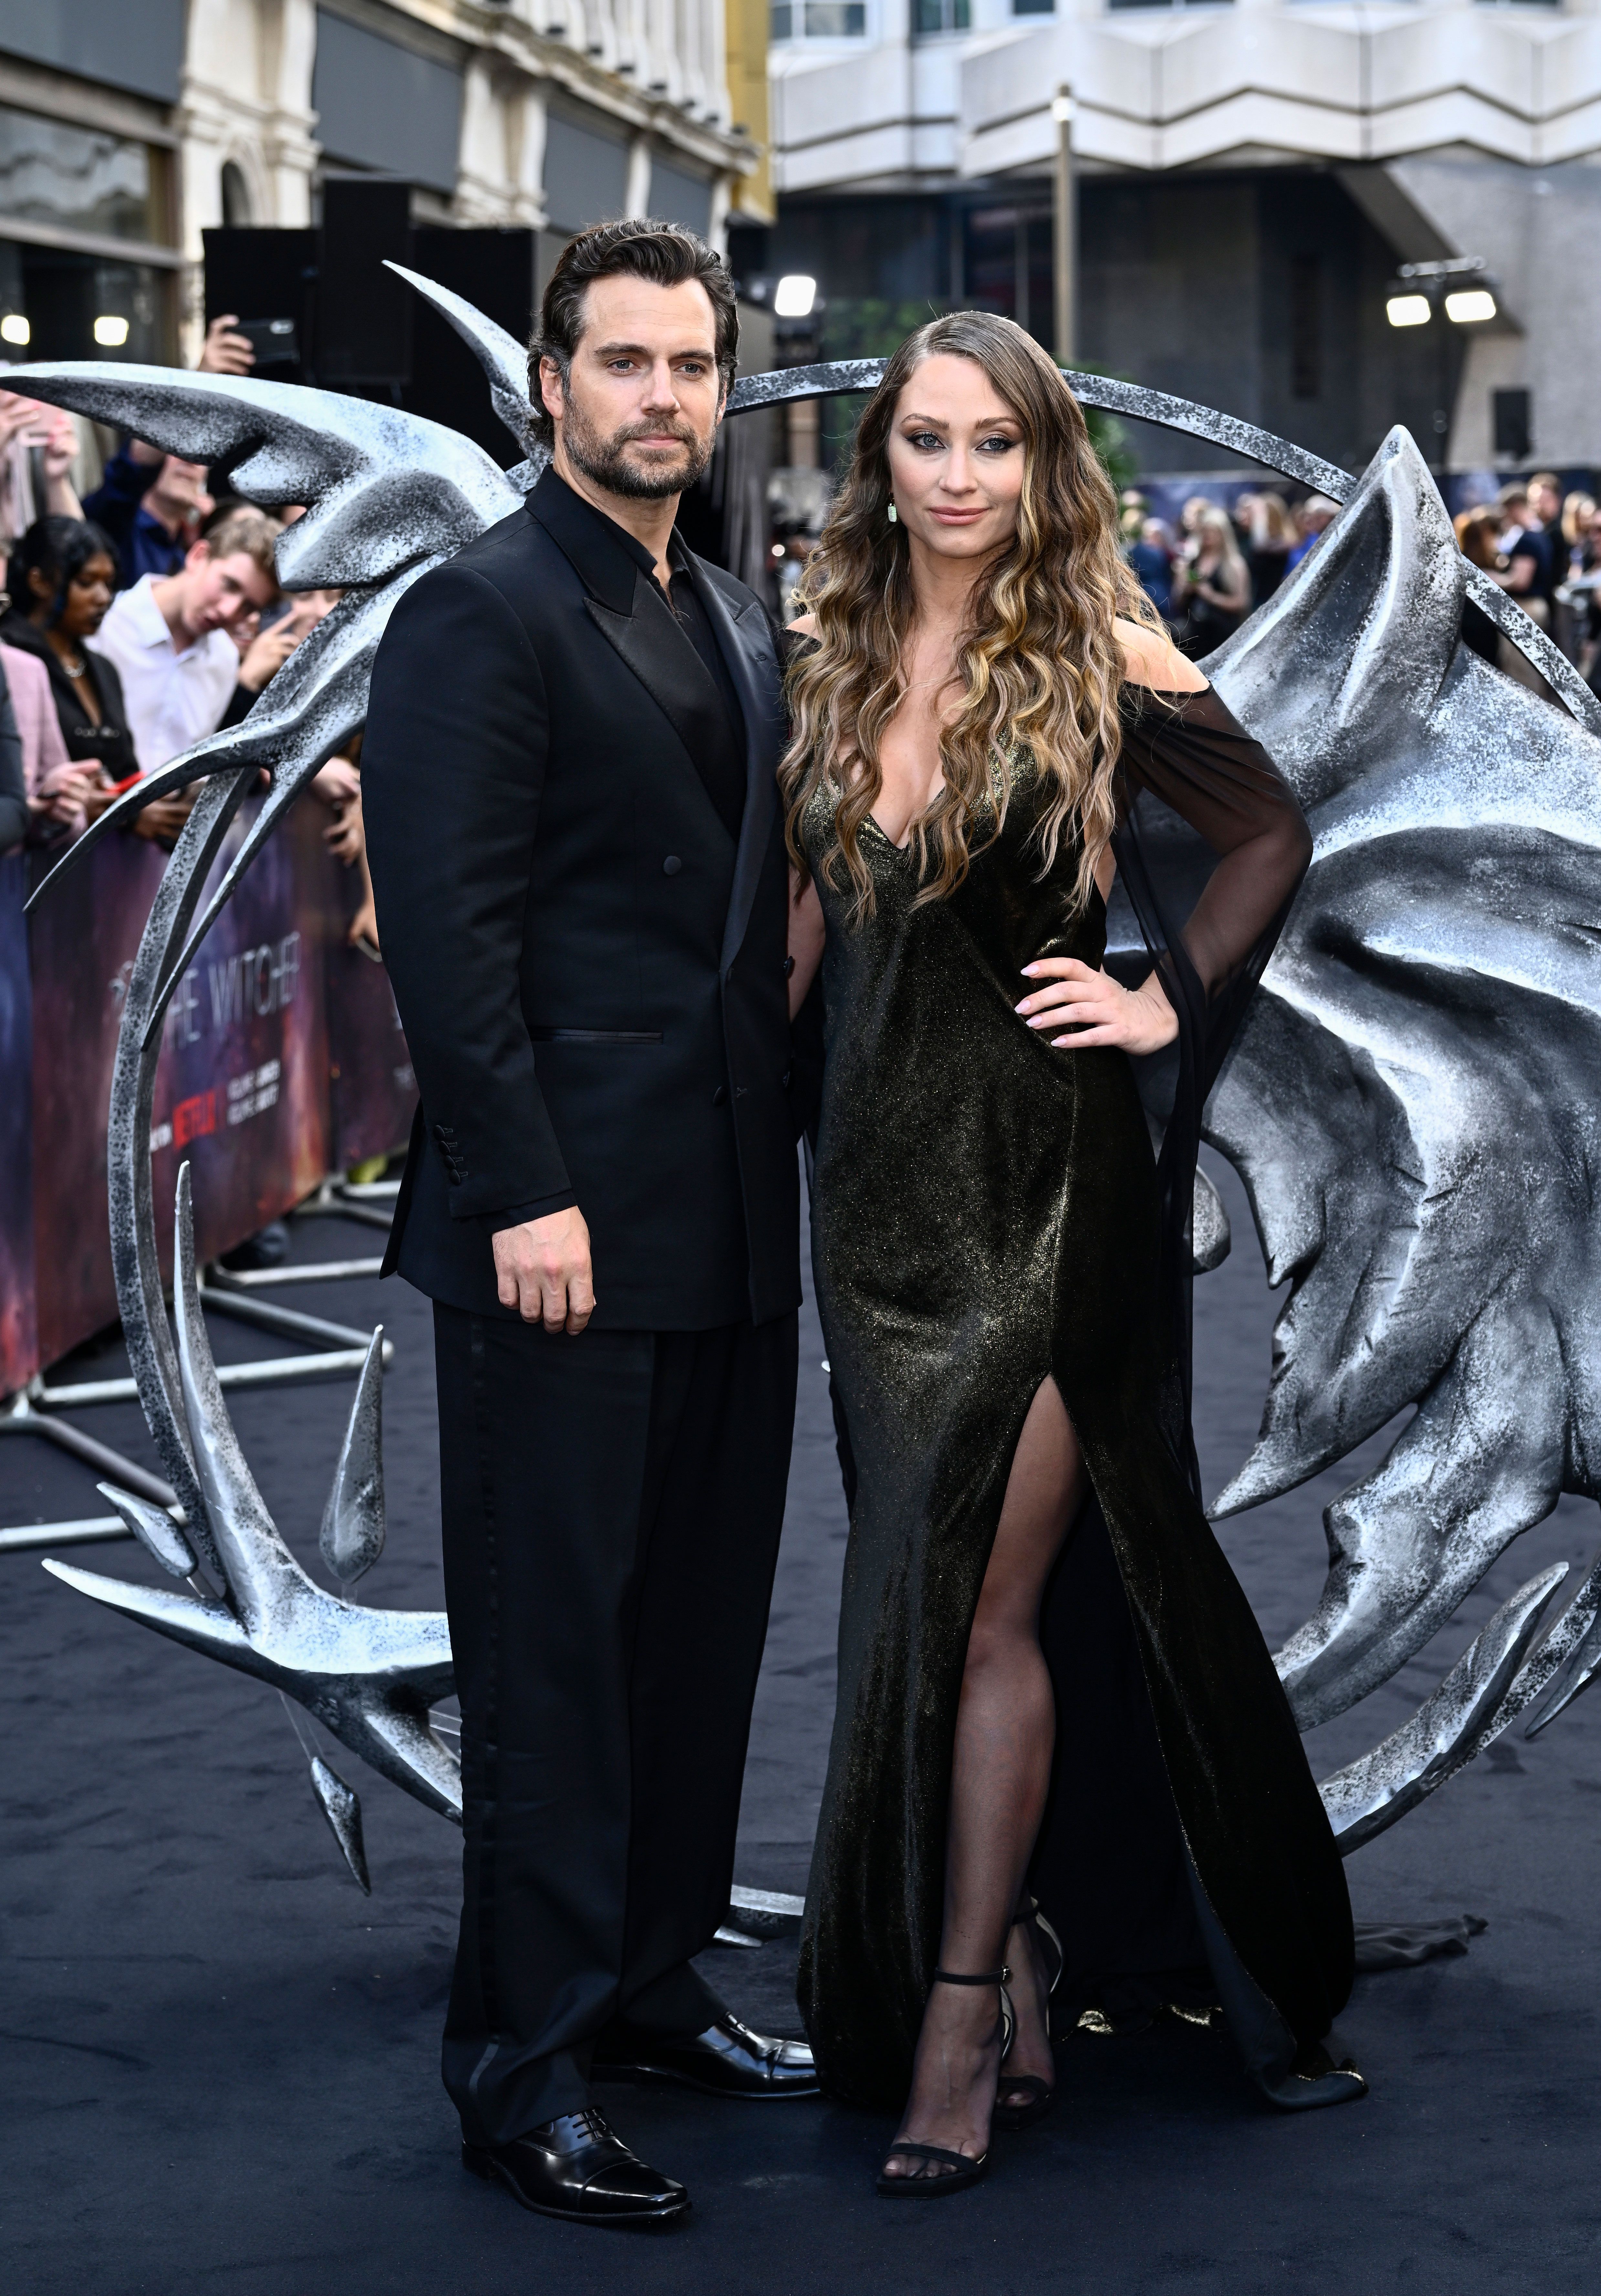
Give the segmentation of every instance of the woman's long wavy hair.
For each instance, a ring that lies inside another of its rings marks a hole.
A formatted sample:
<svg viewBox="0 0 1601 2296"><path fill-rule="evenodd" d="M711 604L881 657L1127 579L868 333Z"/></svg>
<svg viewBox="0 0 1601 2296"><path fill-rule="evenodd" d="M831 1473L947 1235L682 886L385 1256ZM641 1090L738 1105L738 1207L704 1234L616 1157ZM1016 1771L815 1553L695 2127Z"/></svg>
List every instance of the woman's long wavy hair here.
<svg viewBox="0 0 1601 2296"><path fill-rule="evenodd" d="M1122 665L1112 626L1118 614L1160 629L1160 619L1117 551L1117 504L1077 402L1046 353L1014 322L989 314L963 311L931 322L901 344L860 422L849 472L799 590L798 606L814 615L817 645L798 656L789 676L793 735L779 769L790 852L804 881L810 872L799 837L801 813L820 787L833 795L833 839L818 865L832 885L850 884L853 922L872 912L874 890L859 838L882 790L881 738L904 696L903 652L915 615L906 527L890 521L889 437L902 392L915 370L930 357L956 355L979 364L1023 430L1024 471L1015 538L978 571L954 670L965 698L940 736L944 786L913 829L922 902L948 897L1004 821L1020 759L1028 755L1044 787L1037 833L1044 873L1071 830L1081 840L1072 906L1086 903L1114 823Z"/></svg>

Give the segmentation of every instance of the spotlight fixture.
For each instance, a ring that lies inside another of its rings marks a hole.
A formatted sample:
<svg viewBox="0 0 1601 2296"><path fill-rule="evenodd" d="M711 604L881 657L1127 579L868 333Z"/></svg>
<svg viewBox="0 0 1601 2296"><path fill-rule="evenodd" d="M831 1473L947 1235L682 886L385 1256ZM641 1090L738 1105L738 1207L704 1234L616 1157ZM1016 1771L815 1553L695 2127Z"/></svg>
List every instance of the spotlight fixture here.
<svg viewBox="0 0 1601 2296"><path fill-rule="evenodd" d="M130 330L129 321L125 316L115 315L101 315L94 319L93 326L94 340L98 346L108 348L119 348L127 344Z"/></svg>
<svg viewBox="0 0 1601 2296"><path fill-rule="evenodd" d="M25 347L30 343L31 338L30 322L21 313L10 312L0 316L0 340L9 345Z"/></svg>
<svg viewBox="0 0 1601 2296"><path fill-rule="evenodd" d="M1429 298L1423 293L1408 292L1392 295L1386 301L1386 317L1392 327L1402 328L1426 324L1432 317L1432 305Z"/></svg>
<svg viewBox="0 0 1601 2296"><path fill-rule="evenodd" d="M817 293L817 280L807 275L786 275L779 279L774 293L772 309L776 317L799 319L809 316L813 312Z"/></svg>
<svg viewBox="0 0 1601 2296"><path fill-rule="evenodd" d="M1464 256L1400 265L1396 280L1386 299L1386 315L1392 326L1402 327L1426 324L1442 303L1447 319L1457 325L1484 324L1499 316L1498 299L1482 256Z"/></svg>

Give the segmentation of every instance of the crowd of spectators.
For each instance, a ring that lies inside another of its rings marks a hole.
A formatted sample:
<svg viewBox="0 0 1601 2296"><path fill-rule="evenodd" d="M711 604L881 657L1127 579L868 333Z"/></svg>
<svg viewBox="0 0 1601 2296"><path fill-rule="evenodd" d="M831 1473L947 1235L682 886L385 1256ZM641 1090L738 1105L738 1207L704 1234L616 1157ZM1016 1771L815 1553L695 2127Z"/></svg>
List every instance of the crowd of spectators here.
<svg viewBox="0 0 1601 2296"><path fill-rule="evenodd" d="M1229 509L1203 495L1192 496L1183 505L1177 529L1152 512L1147 497L1131 488L1121 497L1121 523L1124 556L1182 649L1194 656L1210 652L1234 632L1316 545L1338 512L1338 504L1317 494L1293 508L1277 491L1244 491Z"/></svg>
<svg viewBox="0 0 1601 2296"><path fill-rule="evenodd" d="M72 481L101 439L64 412L0 390L0 554L4 554L4 597L0 602L0 853L22 845L61 846L80 833L123 792L249 711L315 624L338 603L338 592L282 593L275 564L275 542L299 507L275 512L233 496L213 499L207 468L129 437L115 442L81 501ZM312 787L334 816L324 835L336 857L360 872L361 893L349 939L377 954L377 933L360 808L359 736L320 771ZM193 804L193 791L170 791L130 816L127 832L171 848ZM243 374L254 361L249 340L225 317L209 329L201 370Z"/></svg>
<svg viewBox="0 0 1601 2296"><path fill-rule="evenodd" d="M1466 557L1516 600L1537 625L1561 643L1595 690L1601 691L1601 513L1594 498L1583 491L1564 491L1557 473L1544 472L1501 488L1494 503L1465 511L1454 521L1457 540ZM1544 685L1519 652L1471 602L1464 619L1463 641L1504 671L1524 683Z"/></svg>

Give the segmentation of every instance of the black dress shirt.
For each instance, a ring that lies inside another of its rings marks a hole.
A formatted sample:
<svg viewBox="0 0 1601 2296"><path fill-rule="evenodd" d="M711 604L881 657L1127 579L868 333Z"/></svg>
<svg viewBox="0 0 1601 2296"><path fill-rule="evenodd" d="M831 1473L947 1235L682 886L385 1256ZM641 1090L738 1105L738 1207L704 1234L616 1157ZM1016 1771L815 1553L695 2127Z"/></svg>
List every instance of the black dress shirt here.
<svg viewBox="0 0 1601 2296"><path fill-rule="evenodd" d="M692 646L718 694L727 723L727 742L695 759L713 803L732 839L738 840L746 796L745 734L743 718L729 668L715 639L689 565L687 554L676 531L669 539L670 605L656 578L656 562L650 550L614 521L604 521L634 561L650 578L653 589ZM587 504L598 519L604 515Z"/></svg>

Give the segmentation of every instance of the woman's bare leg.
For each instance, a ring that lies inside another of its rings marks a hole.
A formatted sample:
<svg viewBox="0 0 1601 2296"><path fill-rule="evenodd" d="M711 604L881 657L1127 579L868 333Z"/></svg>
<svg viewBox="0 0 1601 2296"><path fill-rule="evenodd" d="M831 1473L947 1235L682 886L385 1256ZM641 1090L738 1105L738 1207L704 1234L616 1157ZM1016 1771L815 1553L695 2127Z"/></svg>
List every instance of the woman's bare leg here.
<svg viewBox="0 0 1601 2296"><path fill-rule="evenodd" d="M1012 1952L1019 2030L1008 2068L1051 2079L1053 2068L1042 2000L1026 1935L1012 1930L1012 1920L1044 1810L1054 1751L1055 1710L1048 1673L1038 1637L1039 1607L1047 1578L1084 1493L1087 1480L1077 1439L1055 1382L1048 1378L1034 1395L1014 1456L997 1534L971 1632L958 1710L954 1754L940 1967L967 1974L996 1969ZM912 2089L899 2136L976 2156L987 2150L998 2070L998 1999L995 1988L935 1985L931 1991L915 2060ZM942 2166L894 2156L885 2165L890 2175L949 2174Z"/></svg>

